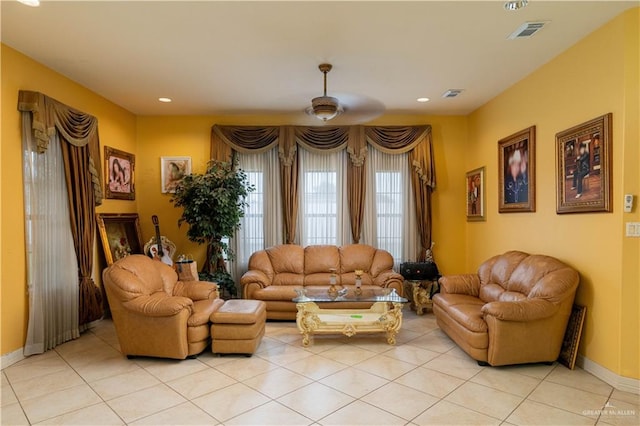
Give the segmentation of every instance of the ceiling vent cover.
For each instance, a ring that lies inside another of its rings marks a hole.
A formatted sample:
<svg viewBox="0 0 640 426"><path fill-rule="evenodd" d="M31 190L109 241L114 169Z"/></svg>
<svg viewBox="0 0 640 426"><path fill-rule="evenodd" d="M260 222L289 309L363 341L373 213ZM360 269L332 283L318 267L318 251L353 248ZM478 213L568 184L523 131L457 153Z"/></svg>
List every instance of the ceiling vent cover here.
<svg viewBox="0 0 640 426"><path fill-rule="evenodd" d="M463 91L463 89L449 89L441 96L444 98L454 98L461 94Z"/></svg>
<svg viewBox="0 0 640 426"><path fill-rule="evenodd" d="M548 22L546 21L539 21L537 22L526 22L516 29L513 33L508 36L508 39L515 39L530 38L544 27Z"/></svg>

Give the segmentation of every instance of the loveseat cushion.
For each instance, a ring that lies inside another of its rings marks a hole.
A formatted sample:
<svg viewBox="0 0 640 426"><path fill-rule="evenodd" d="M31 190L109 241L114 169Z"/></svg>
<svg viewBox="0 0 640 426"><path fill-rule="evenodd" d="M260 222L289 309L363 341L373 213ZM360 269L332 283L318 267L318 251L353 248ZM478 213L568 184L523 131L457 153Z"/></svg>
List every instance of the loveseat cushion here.
<svg viewBox="0 0 640 426"><path fill-rule="evenodd" d="M304 286L329 286L331 278L332 273L313 273L304 276ZM339 275L336 275L336 284L341 284L341 280Z"/></svg>
<svg viewBox="0 0 640 426"><path fill-rule="evenodd" d="M285 273L302 274L304 273L304 248L296 245L279 245L266 249L267 255L268 255L275 274Z"/></svg>
<svg viewBox="0 0 640 426"><path fill-rule="evenodd" d="M373 260L377 250L373 247L361 244L353 244L340 247L339 251L340 255L340 274L356 271L354 270L362 270L366 272L370 271Z"/></svg>
<svg viewBox="0 0 640 426"><path fill-rule="evenodd" d="M490 283L497 284L504 288L506 290L508 287L508 282L512 273L520 263L524 259L530 255L517 251L511 251L502 255L496 256L483 263L480 267L478 273L480 277L481 285L485 285Z"/></svg>
<svg viewBox="0 0 640 426"><path fill-rule="evenodd" d="M282 272L284 273L279 273L275 275L271 286L302 286L304 283L304 275L300 273L294 273Z"/></svg>
<svg viewBox="0 0 640 426"><path fill-rule="evenodd" d="M311 246L307 246L304 250L304 274L307 275L319 273L329 273L333 268L337 272L340 267L340 257L338 247L326 245L313 245Z"/></svg>
<svg viewBox="0 0 640 426"><path fill-rule="evenodd" d="M279 286L273 285L263 288L255 289L252 294L252 298L257 300L272 301L290 301L297 296L296 289L302 289L302 285L281 285Z"/></svg>
<svg viewBox="0 0 640 426"><path fill-rule="evenodd" d="M433 302L447 312L450 317L466 329L476 332L488 332L487 324L484 320L482 310L485 303L473 296L457 294L438 294L433 297Z"/></svg>

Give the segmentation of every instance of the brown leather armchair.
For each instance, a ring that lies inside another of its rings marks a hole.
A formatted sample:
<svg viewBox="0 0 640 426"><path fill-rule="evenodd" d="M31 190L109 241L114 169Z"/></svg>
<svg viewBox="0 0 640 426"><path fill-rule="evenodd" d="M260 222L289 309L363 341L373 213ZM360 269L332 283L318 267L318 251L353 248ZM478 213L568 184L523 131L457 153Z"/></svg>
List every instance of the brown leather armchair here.
<svg viewBox="0 0 640 426"><path fill-rule="evenodd" d="M335 270L338 288L354 289L356 279L355 270L363 270L362 283L363 288L376 287L395 289L398 294L402 296L403 286L403 277L392 270L394 262L390 253L367 245L353 244L340 247L327 245L316 245L305 247L294 245L280 245L256 252L249 259L249 269L241 279L244 298L266 301L268 319L296 319L297 307L291 300L297 296L296 291L304 287L312 291L328 291L331 269ZM342 302L338 306L331 303L322 304L326 308L368 308L372 303L360 302Z"/></svg>
<svg viewBox="0 0 640 426"><path fill-rule="evenodd" d="M129 356L146 356L182 359L199 354L208 346L210 339L209 317L225 302L218 298L218 288L216 284L198 281L188 282L179 282L176 273L172 268L161 262L142 255L131 255L118 261L103 271L103 280L122 354Z"/></svg>
<svg viewBox="0 0 640 426"><path fill-rule="evenodd" d="M450 337L469 355L480 363L487 363L494 366L538 362L553 362L558 358L579 280L579 273L558 260L548 256L534 255L516 251L511 251L501 255L493 257L482 264L476 274L446 276L440 279L441 292L433 297L433 310L440 328Z"/></svg>

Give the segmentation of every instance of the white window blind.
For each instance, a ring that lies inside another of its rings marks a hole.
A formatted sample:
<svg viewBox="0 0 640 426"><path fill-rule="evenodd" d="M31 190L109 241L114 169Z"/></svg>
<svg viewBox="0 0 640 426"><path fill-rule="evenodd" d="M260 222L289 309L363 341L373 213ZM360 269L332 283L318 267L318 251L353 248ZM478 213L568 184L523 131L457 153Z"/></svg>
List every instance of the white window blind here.
<svg viewBox="0 0 640 426"><path fill-rule="evenodd" d="M282 200L280 193L280 180L278 152L275 148L265 153L257 154L237 154L238 167L246 173L250 184L254 186L255 191L249 194L244 212L244 216L241 220L241 226L236 235L231 241L231 247L235 254L235 261L230 263L230 273L238 280L247 269L249 258L255 252L274 245L282 244L283 238Z"/></svg>
<svg viewBox="0 0 640 426"><path fill-rule="evenodd" d="M365 198L365 209L362 242L390 252L394 258L396 264L406 260L412 260L416 257L419 240L418 236L414 201L412 192L408 154L386 154L369 146L367 161L367 194Z"/></svg>
<svg viewBox="0 0 640 426"><path fill-rule="evenodd" d="M343 245L351 242L346 198L346 153L342 151L327 154L314 152L299 148L299 173L300 183L298 229L298 239L303 246L324 244L329 245Z"/></svg>

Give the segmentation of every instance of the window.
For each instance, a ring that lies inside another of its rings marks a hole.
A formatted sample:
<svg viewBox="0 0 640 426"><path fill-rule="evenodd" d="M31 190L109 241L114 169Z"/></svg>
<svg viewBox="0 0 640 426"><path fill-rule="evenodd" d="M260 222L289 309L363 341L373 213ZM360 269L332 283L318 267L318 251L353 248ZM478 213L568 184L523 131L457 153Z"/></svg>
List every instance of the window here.
<svg viewBox="0 0 640 426"><path fill-rule="evenodd" d="M237 153L238 165L247 175L248 181L255 189L246 199L247 205L244 210L244 216L241 220L239 229L234 238L229 241L230 246L235 253L235 261L231 263L230 272L237 280L246 271L251 254L267 247L282 243L283 225L280 188L279 161L277 147L264 153L258 154L243 154Z"/></svg>
<svg viewBox="0 0 640 426"><path fill-rule="evenodd" d="M376 211L377 233L377 247L390 252L395 259L401 259L403 253L402 249L403 235L403 189L406 185L403 181L401 173L396 171L384 171L375 173L375 195Z"/></svg>
<svg viewBox="0 0 640 426"><path fill-rule="evenodd" d="M298 234L301 245L342 245L350 242L350 238L345 233L344 225L349 226L348 214L344 209L346 205L345 195L346 175L346 157L342 151L327 154L308 151L300 148L299 157L301 174L298 225L299 230Z"/></svg>
<svg viewBox="0 0 640 426"><path fill-rule="evenodd" d="M255 191L250 193L246 200L247 204L244 210L244 216L241 220L242 237L238 243L239 244L238 251L241 256L238 260L243 264L248 262L248 258L250 254L265 248L264 241L264 171L245 171L247 175L249 184L255 188Z"/></svg>
<svg viewBox="0 0 640 426"><path fill-rule="evenodd" d="M368 151L367 162L367 194L365 198L365 206L362 242L390 252L396 264L406 260L413 260L417 254L419 241L416 222L414 198L412 194L408 154L389 154L381 152L370 146Z"/></svg>
<svg viewBox="0 0 640 426"><path fill-rule="evenodd" d="M304 227L306 238L305 245L326 244L337 244L337 172L315 171L309 171L304 173Z"/></svg>

